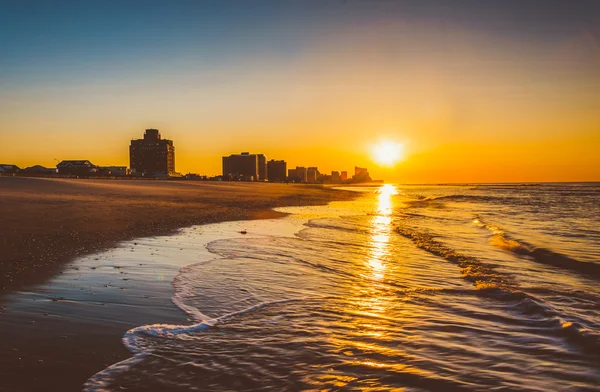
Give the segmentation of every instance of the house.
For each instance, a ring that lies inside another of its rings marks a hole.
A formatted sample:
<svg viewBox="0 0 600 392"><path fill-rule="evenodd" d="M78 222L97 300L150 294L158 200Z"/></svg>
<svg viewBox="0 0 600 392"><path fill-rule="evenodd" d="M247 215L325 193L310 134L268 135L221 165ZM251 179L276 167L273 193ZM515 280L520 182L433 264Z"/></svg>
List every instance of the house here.
<svg viewBox="0 0 600 392"><path fill-rule="evenodd" d="M89 160L63 160L57 165L58 175L77 176L85 176L96 175L98 171L98 167L90 162Z"/></svg>
<svg viewBox="0 0 600 392"><path fill-rule="evenodd" d="M11 176L15 174L20 172L21 170L18 166L11 164L0 164L0 175L9 175Z"/></svg>
<svg viewBox="0 0 600 392"><path fill-rule="evenodd" d="M23 172L30 175L50 175L58 173L56 168L47 168L43 166L39 165L34 165L23 169Z"/></svg>

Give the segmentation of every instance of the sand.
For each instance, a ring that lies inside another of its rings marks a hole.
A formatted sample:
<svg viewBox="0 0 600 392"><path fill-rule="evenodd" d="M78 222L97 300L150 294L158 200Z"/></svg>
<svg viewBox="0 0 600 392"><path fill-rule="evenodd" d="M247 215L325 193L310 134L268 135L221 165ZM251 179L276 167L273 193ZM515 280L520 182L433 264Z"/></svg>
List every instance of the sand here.
<svg viewBox="0 0 600 392"><path fill-rule="evenodd" d="M71 180L0 177L0 231L0 268L4 290L0 296L0 391L25 391L46 390L79 391L86 380L96 372L130 356L119 340L129 328L155 323L189 324L190 318L170 301L173 291L171 282L181 267L198 261L202 257L198 242L186 243L187 234L176 229L191 225L247 219L274 218L285 215L271 210L275 206L325 204L334 199L353 199L357 193L303 185L152 181ZM276 227L278 232L296 232L271 220L265 221L244 221L201 226L206 240L220 236L232 237L247 229L249 235Z"/></svg>
<svg viewBox="0 0 600 392"><path fill-rule="evenodd" d="M181 227L216 222L277 217L272 207L325 204L330 201L353 197L353 193L334 190L326 187L288 184L175 181L56 179L0 177L0 293L42 282L57 273L62 265L73 258L113 246L120 241L147 236L168 234Z"/></svg>
<svg viewBox="0 0 600 392"><path fill-rule="evenodd" d="M116 248L77 258L64 266L59 274L47 281L22 291L14 291L5 295L0 317L0 391L35 391L39 390L80 391L83 385L91 376L113 364L129 358L130 354L120 342L126 330L142 325L155 324L190 324L195 321L172 302L174 289L171 283L182 267L219 257L206 249L206 244L217 239L253 237L270 234L274 231L280 235L291 235L301 229L301 221L291 225L288 218L263 220L222 222L183 229L173 235L141 238L119 243Z"/></svg>

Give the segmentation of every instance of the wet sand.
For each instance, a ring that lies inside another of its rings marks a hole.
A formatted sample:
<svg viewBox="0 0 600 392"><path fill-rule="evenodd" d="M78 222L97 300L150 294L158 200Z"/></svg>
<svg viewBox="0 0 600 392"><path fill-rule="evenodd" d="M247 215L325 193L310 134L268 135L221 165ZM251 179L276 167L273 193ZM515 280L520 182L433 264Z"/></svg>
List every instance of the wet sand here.
<svg viewBox="0 0 600 392"><path fill-rule="evenodd" d="M179 227L212 222L284 216L269 209L278 205L324 204L333 199L350 199L354 194L313 187L280 184L192 183L140 181L48 180L42 179L0 178L0 195L5 203L1 207L3 242L1 255L3 276L9 276L18 282L2 280L5 290L0 300L0 391L23 391L46 390L78 391L90 376L112 364L130 356L119 340L124 332L136 326L155 323L186 324L190 322L187 315L171 302L173 291L171 282L181 267L215 256L198 250L198 242L186 242L186 238L197 237L197 230L203 231L203 242L222 236L244 235L238 232L247 229L249 235L274 227L281 231L295 232L294 228L273 226L273 220L248 222L244 221L197 226L179 231ZM157 235L179 233L178 238ZM11 263L18 262L18 267L11 268Z"/></svg>
<svg viewBox="0 0 600 392"><path fill-rule="evenodd" d="M169 234L178 228L216 222L277 217L272 207L327 204L331 200L347 199L353 197L350 192L337 191L326 187L287 184L163 181L51 179L8 177L0 177L0 295L7 290L23 288L30 284L40 283L57 273L62 265L75 257L91 253L114 246L118 242L140 237Z"/></svg>
<svg viewBox="0 0 600 392"><path fill-rule="evenodd" d="M205 248L206 244L217 239L266 235L273 230L280 234L290 235L299 230L302 222L292 223L287 220L269 219L263 220L226 222L193 227L180 230L175 235L141 238L121 243L115 248L78 258L65 265L61 272L47 282L5 295L0 317L0 391L36 391L41 390L80 391L87 379L105 368L131 356L121 342L122 335L129 329L143 325L159 323L172 324L189 324L194 321L172 302L173 292L172 281L182 267L218 257Z"/></svg>

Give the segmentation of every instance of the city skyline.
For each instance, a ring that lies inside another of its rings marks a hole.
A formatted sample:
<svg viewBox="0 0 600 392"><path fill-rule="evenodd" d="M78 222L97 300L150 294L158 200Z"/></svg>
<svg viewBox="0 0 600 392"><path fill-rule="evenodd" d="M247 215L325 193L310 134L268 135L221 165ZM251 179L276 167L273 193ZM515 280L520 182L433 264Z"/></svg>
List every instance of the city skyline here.
<svg viewBox="0 0 600 392"><path fill-rule="evenodd" d="M221 174L209 175L201 173L180 173L175 170L176 155L174 141L163 137L159 129L149 128L144 131L142 138L131 139L129 147L129 156L130 166L112 165L96 165L88 159L73 159L57 160L56 168L54 169L39 164L20 167L20 165L0 163L0 175L7 175L32 176L92 178L125 177L160 179L174 179L181 178L199 180L279 182L314 183L346 183L346 176L347 171L340 172L332 170L330 175L321 171L315 166L302 167L298 166L294 169L287 170L287 162L282 159L268 159L265 154L245 152L235 153L222 157ZM367 169L355 166L355 175L347 183L358 183L372 182ZM390 155L390 151L379 151L380 158L387 159L398 159L398 156ZM297 177L296 171L302 169L304 174ZM382 145L389 147L393 149L395 145ZM380 183L384 180L374 180Z"/></svg>
<svg viewBox="0 0 600 392"><path fill-rule="evenodd" d="M234 151L261 151L269 157L285 156L291 166L306 164L302 157L310 156L312 164L327 171L356 166L370 166L373 177L411 183L537 181L599 181L600 165L597 149L600 144L600 2L508 1L485 4L467 0L454 3L433 0L420 2L384 1L256 2L251 6L243 2L178 2L173 5L150 1L141 8L131 3L100 3L84 6L73 1L30 6L18 2L7 6L0 17L3 50L0 101L0 161L26 166L40 164L48 166L62 159L93 159L102 164L128 164L128 150L120 141L137 137L138 129L159 128L178 141L177 166L180 172L220 173L220 157ZM377 165L371 155L372 146L382 140L404 144L405 158L394 166Z"/></svg>
<svg viewBox="0 0 600 392"><path fill-rule="evenodd" d="M75 160L84 160L89 159L92 161L97 162L99 167L104 166L117 166L130 167L130 145L125 144L125 148L119 146L118 150L126 149L127 155L123 158L119 158L115 161L101 161L94 158L84 157L77 153L72 156L64 158L51 158L53 159L34 158L26 164L22 164L20 160L7 161L1 164L13 164L17 166L22 170L26 168L32 168L36 166L40 166L48 168L52 168L62 161ZM225 155L233 154L234 155L240 153L229 151L222 154L212 154L217 157L218 163L209 166L218 168L213 172L209 172L200 168L195 170L178 170L177 172L183 174L196 174L211 177L219 177L223 172L223 167L222 160ZM471 182L476 183L527 182L595 182L599 180L595 177L589 179L559 180L551 180L547 181L543 180L485 181L438 181L438 183L467 183ZM341 169L354 168L358 165L350 162L346 166L334 163L327 164L325 169L319 169L323 173L333 173ZM311 159L301 159L296 163L290 164L287 158L282 158L280 153L273 150L278 159L275 160L283 159L290 168L300 165L306 165L306 161ZM404 181L397 179L388 180L386 177L381 179L387 182L395 182L421 184L435 183L435 181L428 182L426 181ZM376 158L371 157L368 166L376 168L373 172L380 173L377 169ZM392 165L392 171L407 158L402 156L396 164ZM128 140L132 142L139 139L140 130L137 131L138 136L133 136ZM261 153L258 155L264 155L268 161L272 159L270 155ZM149 128L145 131L152 130L161 132L154 128ZM369 146L377 148L376 144ZM320 168L322 166L315 165L314 167Z"/></svg>

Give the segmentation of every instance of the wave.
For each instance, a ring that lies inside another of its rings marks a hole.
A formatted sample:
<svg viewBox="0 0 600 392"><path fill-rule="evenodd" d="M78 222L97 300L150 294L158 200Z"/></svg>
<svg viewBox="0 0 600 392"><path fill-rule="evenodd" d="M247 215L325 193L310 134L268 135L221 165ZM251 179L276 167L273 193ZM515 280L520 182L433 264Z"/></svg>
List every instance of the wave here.
<svg viewBox="0 0 600 392"><path fill-rule="evenodd" d="M573 322L565 321L561 323L560 334L569 341L578 345L583 348L584 351L588 353L597 355L600 351L600 336L596 333L590 331L579 323Z"/></svg>
<svg viewBox="0 0 600 392"><path fill-rule="evenodd" d="M489 230L492 234L492 243L499 248L506 250L519 255L525 256L537 262L581 273L589 276L600 277L600 264L589 262L583 262L546 248L536 247L522 240L516 240L507 235L506 232L497 226L485 223L481 218L477 216L474 222L481 227Z"/></svg>
<svg viewBox="0 0 600 392"><path fill-rule="evenodd" d="M477 295L505 302L513 302L512 309L522 314L547 320L550 324L550 331L582 347L585 351L600 352L600 336L590 331L577 322L568 321L557 311L540 299L519 289L518 283L512 276L498 272L494 266L482 262L474 257L462 254L433 239L433 235L398 225L395 230L401 235L413 241L416 246L430 253L440 257L461 267L464 278L474 283L476 289L473 293ZM441 292L464 293L460 290L450 289Z"/></svg>
<svg viewBox="0 0 600 392"><path fill-rule="evenodd" d="M442 293L431 302L440 307L447 306L450 311L467 313L476 325L473 330L485 330L486 324L476 324L482 320L503 323L509 326L506 330L512 331L516 325L526 334L549 335L561 345L572 343L595 356L600 350L600 338L585 326L585 319L572 312L565 318L562 304L555 306L545 293L536 293L531 289L521 289L515 277L480 259L460 252L437 240L432 233L397 224L394 231L412 241L417 247L460 267L464 278L474 284L474 291L469 284L443 285L439 288L427 288L396 286L393 281L377 285L385 296L421 294L415 296L417 303L429 294ZM123 337L123 343L134 357L117 363L94 375L84 386L85 391L108 391L116 377L130 370L147 358L160 358L162 345L168 340L175 345L188 345L196 333L213 332L225 327L232 317L265 308L269 311L279 310L268 306L290 303L292 308L298 306L304 312L295 314L294 320L307 315L303 308L315 300L320 305L330 299L345 300L345 296L313 296L320 291L305 290L294 298L282 299L283 292L275 296L257 296L252 298L261 301L250 306L245 300L236 302L236 308L228 307L217 315L211 313L210 307L201 306L204 314L189 301L196 293L191 283L200 276L205 276L206 270L191 274L200 265L221 259L216 259L183 267L173 282L174 289L173 302L197 321L191 325L173 325L155 324L130 329ZM246 239L239 239L240 244L233 246L230 239L212 241L207 247L214 254L226 259L247 259L263 262L267 265L265 276L270 276L275 267L287 271L289 262L300 265L308 271L342 278L346 284L351 284L357 276L353 268L340 270L336 267L349 259L350 253L365 246L353 235L367 235L371 232L363 221L346 219L314 219L304 224L307 228L296 234L296 239L286 239L284 244L274 238L250 246ZM508 238L500 229L495 228L499 234L494 233L494 241L498 241L497 245L513 252L523 254L535 254L536 249L525 243ZM262 330L269 322L260 319L260 311L242 319L240 323L244 329ZM416 387L428 386L431 390L458 389L459 384L429 383L427 378L415 377L412 383ZM341 312L336 314L351 318L359 314L368 317L393 317L388 313L379 314L357 311L350 307L345 315ZM438 200L474 200L483 198L454 195L435 198L425 198L416 202L426 203ZM468 306L460 307L449 301L446 294L472 296L475 301L464 301ZM308 275L297 273L293 281L302 281L304 286ZM486 312L485 308L491 304L504 312ZM226 339L237 340L239 335L227 333ZM225 285L219 282L217 292L226 290ZM317 254L314 260L307 255L308 250ZM282 284L284 291L299 292ZM455 277L456 273L451 266L448 274ZM279 365L281 356L274 355ZM515 346L520 344L517 335ZM373 375L373 369L368 369L369 374ZM231 268L231 263L226 263L227 268ZM233 372L222 372L225 376ZM436 315L428 312L427 317ZM489 230L493 227L482 226Z"/></svg>
<svg viewBox="0 0 600 392"><path fill-rule="evenodd" d="M448 201L469 202L491 203L502 204L510 204L520 199L516 197L506 196L478 195L452 194L454 195L434 196L422 196L416 195L417 199L404 201L402 203L409 207Z"/></svg>
<svg viewBox="0 0 600 392"><path fill-rule="evenodd" d="M404 226L398 225L395 229L397 233L413 241L416 246L430 253L440 257L459 266L462 270L463 277L468 280L474 283L477 289L489 289L498 288L511 289L517 286L515 279L509 275L498 272L494 266L482 262L474 257L462 254L437 241L428 233L418 231Z"/></svg>
<svg viewBox="0 0 600 392"><path fill-rule="evenodd" d="M341 220L343 219L320 218L308 220L304 225L309 228L327 229L332 230L341 231L351 233L356 233L369 234L369 229L364 227L360 227L357 223L358 222L348 221L350 217L344 217L347 219Z"/></svg>
<svg viewBox="0 0 600 392"><path fill-rule="evenodd" d="M270 306L309 300L322 300L330 297L324 296L322 297L309 297L289 299L265 302L251 306L242 310L226 314L215 318L204 320L198 323L190 325L175 325L161 324L145 325L128 330L122 338L122 343L134 356L123 361L116 363L101 371L93 375L83 386L83 391L94 392L103 392L112 390L107 388L117 375L121 374L129 370L132 366L140 363L150 356L155 354L152 347L148 347L144 344L146 336L168 339L173 339L186 340L186 337L196 332L200 332L205 331L228 319L264 308Z"/></svg>

